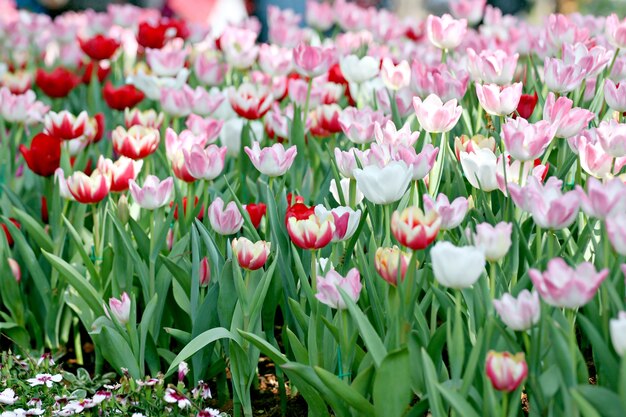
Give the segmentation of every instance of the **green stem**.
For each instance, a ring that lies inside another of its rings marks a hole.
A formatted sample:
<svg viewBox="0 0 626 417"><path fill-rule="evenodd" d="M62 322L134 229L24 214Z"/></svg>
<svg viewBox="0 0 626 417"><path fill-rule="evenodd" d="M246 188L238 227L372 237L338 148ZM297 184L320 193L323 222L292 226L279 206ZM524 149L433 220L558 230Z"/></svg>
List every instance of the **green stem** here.
<svg viewBox="0 0 626 417"><path fill-rule="evenodd" d="M577 364L577 354L578 348L576 334L576 324L575 326L576 318L576 310L572 309L568 309L566 312L567 317L570 324L570 353L572 358L572 362L573 370L576 374Z"/></svg>
<svg viewBox="0 0 626 417"><path fill-rule="evenodd" d="M356 207L356 196L357 190L356 181L354 178L350 178L349 183L349 199L348 203L351 208L355 209ZM340 188L340 183L336 185Z"/></svg>
<svg viewBox="0 0 626 417"><path fill-rule="evenodd" d="M313 78L309 77L307 88L307 95L306 97L304 109L302 117L302 123L303 129L306 128L306 122L308 115L309 105L312 87L312 79Z"/></svg>
<svg viewBox="0 0 626 417"><path fill-rule="evenodd" d="M317 293L317 267L316 254L317 256L316 250L312 250L311 253L311 268L310 272L311 280L311 285L313 293Z"/></svg>
<svg viewBox="0 0 626 417"><path fill-rule="evenodd" d="M381 239L384 235L383 246L387 246L390 245L391 241L390 234L390 205L386 203L383 207L384 216L383 229L384 227L383 233L381 237Z"/></svg>
<svg viewBox="0 0 626 417"><path fill-rule="evenodd" d="M509 397L509 393L505 392L503 392L503 397L501 407L502 405L501 412L502 410L501 416L503 417L507 417L508 413Z"/></svg>
<svg viewBox="0 0 626 417"><path fill-rule="evenodd" d="M537 224L536 227L535 241L536 249L536 258L535 262L538 262L542 255L542 231L541 227Z"/></svg>
<svg viewBox="0 0 626 417"><path fill-rule="evenodd" d="M496 295L496 281L497 263L495 262L490 262L490 273L489 277L490 287L490 294L492 302L495 299Z"/></svg>

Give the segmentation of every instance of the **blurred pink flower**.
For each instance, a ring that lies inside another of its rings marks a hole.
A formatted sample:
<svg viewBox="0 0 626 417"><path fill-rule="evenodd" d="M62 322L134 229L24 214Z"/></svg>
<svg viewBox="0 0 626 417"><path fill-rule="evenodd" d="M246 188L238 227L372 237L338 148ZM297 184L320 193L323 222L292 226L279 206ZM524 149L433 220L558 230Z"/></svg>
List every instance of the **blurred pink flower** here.
<svg viewBox="0 0 626 417"><path fill-rule="evenodd" d="M557 127L555 136L561 138L568 138L576 135L588 126L589 122L594 119L595 114L587 109L579 108L573 108L573 101L563 95L556 100L554 93L550 92L544 105L543 114L543 119L549 122L554 126Z"/></svg>
<svg viewBox="0 0 626 417"><path fill-rule="evenodd" d="M451 204L448 198L444 193L439 193L437 196L436 201L428 194L423 194L423 204L425 212L433 210L437 211L441 219L441 230L450 230L459 226L467 214L469 207L468 200L464 197L457 197Z"/></svg>
<svg viewBox="0 0 626 417"><path fill-rule="evenodd" d="M501 116L507 115L512 113L516 110L520 100L522 92L522 84L521 82L505 87L501 87L496 84L481 84L477 82L475 84L477 96L480 104L487 113L492 115ZM522 117L518 120L524 120Z"/></svg>
<svg viewBox="0 0 626 417"><path fill-rule="evenodd" d="M433 133L446 132L452 129L456 124L460 118L462 113L462 107L457 105L457 100L453 99L448 101L444 104L438 96L431 94L423 101L418 97L413 97L413 105L420 125L426 132Z"/></svg>
<svg viewBox="0 0 626 417"><path fill-rule="evenodd" d="M346 309L346 305L338 289L339 288L346 292L352 301L357 302L362 288L359 271L355 268L351 268L344 278L336 271L332 268L324 277L318 277L316 298L322 303L327 305L332 308L339 309Z"/></svg>
<svg viewBox="0 0 626 417"><path fill-rule="evenodd" d="M508 327L515 331L525 331L529 329L534 325L538 323L540 316L540 307L539 294L535 291L531 292L525 289L518 294L517 299L507 292L499 299L493 301L494 307L501 319Z"/></svg>
<svg viewBox="0 0 626 417"><path fill-rule="evenodd" d="M215 232L221 235L231 235L237 233L243 225L244 219L235 202L231 201L224 208L224 201L218 196L211 204L209 207L209 218L211 226Z"/></svg>
<svg viewBox="0 0 626 417"><path fill-rule="evenodd" d="M452 50L461 44L467 31L467 20L463 19L456 20L448 14L445 14L441 16L429 15L426 22L426 28L428 39L435 47L446 50Z"/></svg>
<svg viewBox="0 0 626 417"><path fill-rule="evenodd" d="M276 177L284 175L293 163L297 154L297 149L295 145L287 149L282 144L278 143L268 147L261 149L258 142L254 142L251 149L246 146L244 150L257 170L262 173L271 177Z"/></svg>
<svg viewBox="0 0 626 417"><path fill-rule="evenodd" d="M302 75L311 78L321 75L327 72L334 60L334 53L332 49L313 46L311 46L301 41L293 51L294 61L296 70Z"/></svg>
<svg viewBox="0 0 626 417"><path fill-rule="evenodd" d="M502 126L502 138L507 150L513 158L522 161L530 161L535 159L542 155L547 148L554 137L555 129L548 121L541 121L534 123L529 123L525 118L509 119Z"/></svg>
<svg viewBox="0 0 626 417"><path fill-rule="evenodd" d="M137 204L141 207L148 210L154 210L164 206L170 202L173 189L173 178L169 177L162 181L157 177L153 175L149 175L145 180L141 188L134 180L129 180L129 185L130 193Z"/></svg>

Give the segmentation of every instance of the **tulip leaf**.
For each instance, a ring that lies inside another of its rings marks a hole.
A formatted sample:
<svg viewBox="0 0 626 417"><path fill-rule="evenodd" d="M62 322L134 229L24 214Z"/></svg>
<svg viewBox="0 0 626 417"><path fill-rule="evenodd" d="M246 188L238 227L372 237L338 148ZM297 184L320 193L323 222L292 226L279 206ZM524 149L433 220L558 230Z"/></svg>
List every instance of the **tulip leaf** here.
<svg viewBox="0 0 626 417"><path fill-rule="evenodd" d="M262 352L270 358L276 365L280 366L288 362L288 358L281 352L267 341L263 339L256 334L239 329L238 331L240 335L258 348Z"/></svg>
<svg viewBox="0 0 626 417"><path fill-rule="evenodd" d="M128 343L120 333L114 329L107 326L103 326L98 334L93 335L94 339L100 342L96 345L101 348L101 352L104 357L118 373L121 373L123 368L127 369L129 374L136 379L141 378L142 374L136 361L136 359Z"/></svg>
<svg viewBox="0 0 626 417"><path fill-rule="evenodd" d="M626 410L623 406L620 396L614 392L604 387L588 385L578 385L574 390L578 392L597 410L602 410L601 416L606 417L622 417L626 415Z"/></svg>
<svg viewBox="0 0 626 417"><path fill-rule="evenodd" d="M595 365L601 377L604 376L610 386L616 386L619 378L619 363L615 359L608 346L605 338L602 337L597 328L585 315L578 313L577 318L578 322L582 330L591 343L593 349L595 361Z"/></svg>
<svg viewBox="0 0 626 417"><path fill-rule="evenodd" d="M143 312L142 318L141 322L139 326L139 341L140 345L139 352L139 364L142 369L143 367L146 351L146 341L150 324L154 316L155 311L158 298L158 294L154 294L154 295L150 301L146 306Z"/></svg>
<svg viewBox="0 0 626 417"><path fill-rule="evenodd" d="M438 383L436 387L441 394L452 407L454 409L463 417L481 417L476 411L464 397L460 394L454 390L448 387L445 387Z"/></svg>
<svg viewBox="0 0 626 417"><path fill-rule="evenodd" d="M44 230L36 220L25 212L13 206L13 212L16 218L28 232L30 236L34 239L37 245L43 250L51 253L54 249L54 245L48 234Z"/></svg>
<svg viewBox="0 0 626 417"><path fill-rule="evenodd" d="M583 416L588 417L602 417L594 407L585 399L583 395L578 392L575 388L570 389L570 393L576 404L578 409L582 414Z"/></svg>
<svg viewBox="0 0 626 417"><path fill-rule="evenodd" d="M421 354L421 363L424 373L424 379L426 384L426 388L428 396L429 406L433 417L447 417L448 415L444 408L438 389L438 379L435 367L427 351L422 347Z"/></svg>
<svg viewBox="0 0 626 417"><path fill-rule="evenodd" d="M300 375L300 369L298 368L298 364L294 364L292 361L281 366L291 381L298 389L307 402L308 408L308 417L329 417L330 415L328 411L326 402L321 392L312 384Z"/></svg>
<svg viewBox="0 0 626 417"><path fill-rule="evenodd" d="M403 416L411 401L412 393L411 384L409 354L407 348L403 348L389 353L385 357L376 371L373 388L373 401L377 416L399 417Z"/></svg>
<svg viewBox="0 0 626 417"><path fill-rule="evenodd" d="M63 215L63 221L68 231L70 236L74 242L80 257L88 271L90 276L94 281L98 283L102 286L99 275L92 260L85 250L84 244L78 233L69 220ZM52 252L47 250L45 251Z"/></svg>
<svg viewBox="0 0 626 417"><path fill-rule="evenodd" d="M360 416L376 416L378 415L393 416L390 412L388 408L381 414L377 414L373 405L357 391L345 382L333 374L320 367L315 367L314 370L323 383L338 396L344 400L353 408L358 411ZM395 391L396 386L391 383L387 389Z"/></svg>

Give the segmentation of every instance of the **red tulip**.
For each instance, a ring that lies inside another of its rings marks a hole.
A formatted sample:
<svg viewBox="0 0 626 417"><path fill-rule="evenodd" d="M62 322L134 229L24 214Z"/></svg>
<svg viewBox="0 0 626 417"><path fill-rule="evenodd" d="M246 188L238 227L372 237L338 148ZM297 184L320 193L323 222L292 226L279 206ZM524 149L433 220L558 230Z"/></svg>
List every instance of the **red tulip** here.
<svg viewBox="0 0 626 417"><path fill-rule="evenodd" d="M47 200L45 196L41 196L41 217L43 224L47 224L49 220L49 214L48 209Z"/></svg>
<svg viewBox="0 0 626 417"><path fill-rule="evenodd" d="M134 107L144 99L145 95L139 90L132 85L129 84L116 88L108 81L102 90L103 98L109 107L116 110L122 110Z"/></svg>
<svg viewBox="0 0 626 417"><path fill-rule="evenodd" d="M137 36L137 43L145 48L161 49L164 46L166 38L166 32L169 26L159 23L155 26L154 26L147 22L143 22L139 24Z"/></svg>
<svg viewBox="0 0 626 417"><path fill-rule="evenodd" d="M525 119L529 119L532 114L538 101L538 96L536 92L532 95L528 94L522 94L519 103L517 107L517 112L519 116Z"/></svg>
<svg viewBox="0 0 626 417"><path fill-rule="evenodd" d="M48 177L54 174L55 170L60 167L61 149L61 140L56 137L48 135L44 133L39 133L32 140L30 150L25 145L21 144L19 148L20 152L23 156L29 168L35 173L41 176Z"/></svg>
<svg viewBox="0 0 626 417"><path fill-rule="evenodd" d="M286 197L287 197L288 206L291 206L298 203L304 203L304 198L301 196L295 195L294 197L294 194L290 192L291 193L288 193Z"/></svg>
<svg viewBox="0 0 626 417"><path fill-rule="evenodd" d="M104 81L109 74L111 70L111 66L110 65L98 62L91 61L86 64L81 63L80 67L81 69L84 65L84 69L81 80L83 84L88 85L90 84L92 77L93 70L95 65L97 65L97 76L100 83Z"/></svg>
<svg viewBox="0 0 626 417"><path fill-rule="evenodd" d="M174 207L174 219L178 220L178 204L176 204L172 201L170 204L170 208ZM183 209L183 215L185 216L187 215L186 210L187 212L187 197L183 197L182 201ZM198 219L201 220L203 219L204 211L204 206L202 206L197 216ZM194 199L194 209L196 209L199 201L197 195Z"/></svg>
<svg viewBox="0 0 626 417"><path fill-rule="evenodd" d="M258 228L263 217L266 213L266 204L262 203L255 204L254 203L248 204L244 206L250 218L252 225L256 228Z"/></svg>
<svg viewBox="0 0 626 417"><path fill-rule="evenodd" d="M116 40L105 36L101 34L98 34L87 40L78 39L80 46L84 53L94 60L100 61L101 60L110 59L119 47L120 43Z"/></svg>
<svg viewBox="0 0 626 417"><path fill-rule="evenodd" d="M37 70L36 77L36 85L48 96L52 98L64 98L81 82L80 78L68 69L63 67L58 67L51 72L47 72L41 68Z"/></svg>
<svg viewBox="0 0 626 417"><path fill-rule="evenodd" d="M6 224L2 223L1 226L4 231L7 241L10 247L13 247L14 243L13 237L12 237ZM9 218L10 221L19 229L21 228L21 224L15 219L13 218Z"/></svg>
<svg viewBox="0 0 626 417"><path fill-rule="evenodd" d="M287 209L285 217L285 223L287 224L289 218L294 217L298 220L308 219L310 216L315 214L314 207L309 207L302 203L298 202L292 205Z"/></svg>

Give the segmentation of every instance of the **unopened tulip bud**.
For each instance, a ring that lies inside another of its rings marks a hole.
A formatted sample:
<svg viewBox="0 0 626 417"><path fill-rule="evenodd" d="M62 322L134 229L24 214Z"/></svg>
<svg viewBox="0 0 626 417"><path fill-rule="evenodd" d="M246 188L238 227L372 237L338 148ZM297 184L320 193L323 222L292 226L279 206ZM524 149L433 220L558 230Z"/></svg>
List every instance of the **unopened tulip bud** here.
<svg viewBox="0 0 626 417"><path fill-rule="evenodd" d="M476 226L476 233L473 234L473 243L484 251L486 259L493 262L498 261L506 255L512 243L511 239L512 227L512 223L500 222L495 227L487 223L482 223Z"/></svg>
<svg viewBox="0 0 626 417"><path fill-rule="evenodd" d="M201 287L205 287L209 285L211 277L211 272L209 264L208 259L209 258L205 257L200 261L199 274L199 283Z"/></svg>
<svg viewBox="0 0 626 417"><path fill-rule="evenodd" d="M126 195L121 195L118 201L117 207L117 211L118 217L122 224L124 224L124 225L129 221L130 217L130 211L128 201Z"/></svg>
<svg viewBox="0 0 626 417"><path fill-rule="evenodd" d="M499 300L493 300L494 307L503 322L511 329L517 331L524 331L529 329L540 320L540 304L538 292L531 292L525 289L515 298L506 292Z"/></svg>
<svg viewBox="0 0 626 417"><path fill-rule="evenodd" d="M171 251L174 243L174 229L172 228L171 227L168 231L166 238L166 243L169 251Z"/></svg>
<svg viewBox="0 0 626 417"><path fill-rule="evenodd" d="M486 373L494 388L501 391L511 392L516 390L527 376L528 370L524 354L520 353L513 355L508 352L501 352L489 351L487 355L486 364Z"/></svg>
<svg viewBox="0 0 626 417"><path fill-rule="evenodd" d="M377 248L375 255L375 268L379 275L386 281L392 285L397 285L398 275L402 279L404 279L410 261L411 255L408 253L402 251L396 246L389 248Z"/></svg>
<svg viewBox="0 0 626 417"><path fill-rule="evenodd" d="M610 333L612 342L615 350L620 356L624 356L626 352L626 312L621 311L616 319L610 319Z"/></svg>
<svg viewBox="0 0 626 417"><path fill-rule="evenodd" d="M129 322L131 306L131 301L127 293L125 292L121 295L120 299L112 298L109 299L109 307L112 313L115 318L120 324L124 325Z"/></svg>
<svg viewBox="0 0 626 417"><path fill-rule="evenodd" d="M264 241L253 242L244 237L233 239L231 245L234 257L236 257L238 264L243 268L247 270L256 270L261 268L266 262L270 252L271 243Z"/></svg>
<svg viewBox="0 0 626 417"><path fill-rule="evenodd" d="M12 274L19 285L20 281L21 283L21 270L19 264L12 258L8 258L7 260L12 273Z"/></svg>
<svg viewBox="0 0 626 417"><path fill-rule="evenodd" d="M362 286L360 279L360 273L356 268L352 268L344 278L332 268L324 277L318 277L316 298L322 303L337 309L345 309L346 305L339 291L340 287L354 302L358 301Z"/></svg>
<svg viewBox="0 0 626 417"><path fill-rule="evenodd" d="M391 219L391 231L400 244L414 250L418 250L425 249L436 237L440 228L441 222L441 218L436 210L430 210L425 214L420 208L413 206L405 209L401 212L397 211L394 212Z"/></svg>

